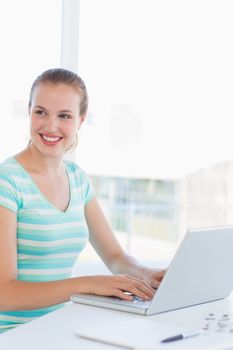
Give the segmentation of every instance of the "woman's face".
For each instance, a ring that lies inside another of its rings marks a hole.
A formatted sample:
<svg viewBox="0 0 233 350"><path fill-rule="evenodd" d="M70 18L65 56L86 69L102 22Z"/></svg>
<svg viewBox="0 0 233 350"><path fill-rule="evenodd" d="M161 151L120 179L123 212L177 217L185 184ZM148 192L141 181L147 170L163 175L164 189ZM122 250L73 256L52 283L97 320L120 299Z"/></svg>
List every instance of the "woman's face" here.
<svg viewBox="0 0 233 350"><path fill-rule="evenodd" d="M80 116L80 102L81 98L77 90L71 86L61 83L56 84L50 83L40 83L35 89L33 94L31 106L29 111L30 115L30 128L32 143L32 147L36 147L39 152L45 156L50 157L61 157L64 153L74 142L76 138L76 132L80 127L86 116Z"/></svg>

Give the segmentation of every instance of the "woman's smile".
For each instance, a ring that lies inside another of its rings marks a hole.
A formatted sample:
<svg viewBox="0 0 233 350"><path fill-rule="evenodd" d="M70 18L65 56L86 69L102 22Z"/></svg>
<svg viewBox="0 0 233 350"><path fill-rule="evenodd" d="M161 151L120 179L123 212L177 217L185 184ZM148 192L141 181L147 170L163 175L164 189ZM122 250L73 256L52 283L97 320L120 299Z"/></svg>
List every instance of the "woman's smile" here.
<svg viewBox="0 0 233 350"><path fill-rule="evenodd" d="M63 137L52 135L45 134L41 134L39 133L40 136L42 140L46 145L53 146L57 145L63 138Z"/></svg>
<svg viewBox="0 0 233 350"><path fill-rule="evenodd" d="M74 88L65 84L45 84L41 83L36 89L33 95L30 111L31 131L32 147L40 152L43 156L62 157L65 152L75 141L77 131L81 124L84 118L80 117L80 96Z"/></svg>

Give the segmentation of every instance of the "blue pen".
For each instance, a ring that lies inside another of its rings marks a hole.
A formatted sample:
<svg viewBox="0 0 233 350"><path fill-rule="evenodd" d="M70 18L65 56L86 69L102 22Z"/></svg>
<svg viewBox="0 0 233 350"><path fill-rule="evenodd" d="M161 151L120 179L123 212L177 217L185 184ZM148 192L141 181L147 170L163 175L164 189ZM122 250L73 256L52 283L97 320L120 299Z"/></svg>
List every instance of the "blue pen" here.
<svg viewBox="0 0 233 350"><path fill-rule="evenodd" d="M182 334L178 334L168 338L161 340L161 343L166 343L175 341L184 339L192 337L194 337L200 334L202 330L198 330L198 331L187 332Z"/></svg>

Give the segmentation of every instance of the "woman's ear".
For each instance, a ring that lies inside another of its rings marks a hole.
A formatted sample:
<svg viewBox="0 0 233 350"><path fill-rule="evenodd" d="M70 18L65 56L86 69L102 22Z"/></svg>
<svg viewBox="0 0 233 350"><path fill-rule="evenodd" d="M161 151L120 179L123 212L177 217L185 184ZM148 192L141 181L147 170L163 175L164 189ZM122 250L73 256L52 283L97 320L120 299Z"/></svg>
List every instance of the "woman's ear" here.
<svg viewBox="0 0 233 350"><path fill-rule="evenodd" d="M87 115L85 114L87 113L80 115L79 117L80 119L78 120L80 120L78 128L79 129L85 120Z"/></svg>

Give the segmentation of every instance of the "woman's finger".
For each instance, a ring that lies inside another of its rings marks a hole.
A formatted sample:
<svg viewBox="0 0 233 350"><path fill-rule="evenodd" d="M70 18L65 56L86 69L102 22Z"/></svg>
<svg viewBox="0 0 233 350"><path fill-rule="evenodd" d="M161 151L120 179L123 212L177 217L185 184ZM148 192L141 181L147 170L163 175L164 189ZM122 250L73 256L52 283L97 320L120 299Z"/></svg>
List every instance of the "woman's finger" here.
<svg viewBox="0 0 233 350"><path fill-rule="evenodd" d="M132 283L137 286L138 286L138 288L145 291L145 293L149 293L149 295L153 294L154 290L151 286L150 284L145 281L132 276L132 277L127 275L123 275L125 279L126 279L131 283Z"/></svg>
<svg viewBox="0 0 233 350"><path fill-rule="evenodd" d="M115 296L121 299L128 301L132 301L134 297L133 295L125 292L119 289L114 289L113 292L113 296Z"/></svg>
<svg viewBox="0 0 233 350"><path fill-rule="evenodd" d="M144 300L148 300L152 298L154 294L154 292L153 288L152 288L143 282L141 281L135 281L128 279L126 279L122 281L115 287L118 289L119 289L124 292L129 292L138 297L139 297Z"/></svg>

